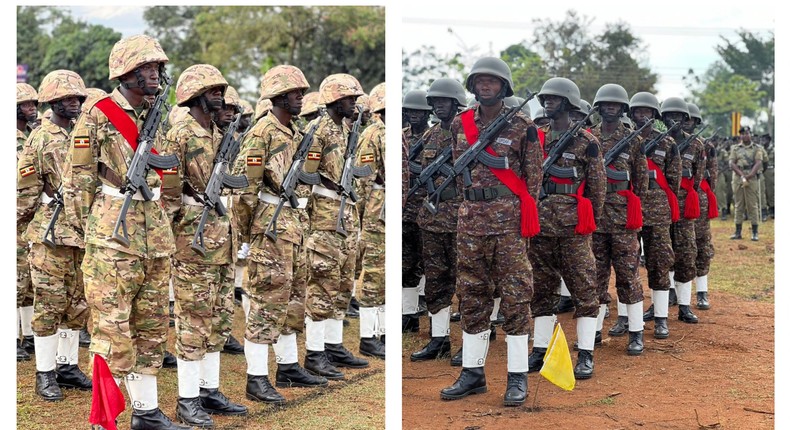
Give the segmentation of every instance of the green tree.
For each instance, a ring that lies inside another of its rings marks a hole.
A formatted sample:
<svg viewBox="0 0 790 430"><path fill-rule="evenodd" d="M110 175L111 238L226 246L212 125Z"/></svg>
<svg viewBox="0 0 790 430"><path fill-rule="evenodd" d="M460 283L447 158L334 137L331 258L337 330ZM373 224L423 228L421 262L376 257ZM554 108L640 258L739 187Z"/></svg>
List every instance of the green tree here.
<svg viewBox="0 0 790 430"><path fill-rule="evenodd" d="M693 80L698 88L691 89L692 95L691 100L698 105L705 122L711 124L713 129L720 126L724 131L720 133L727 136L731 127L731 112L740 112L747 117L755 118L765 108L761 101L765 96L765 92L759 89L760 84L741 75L732 73L727 65L720 61L713 64L701 78Z"/></svg>
<svg viewBox="0 0 790 430"><path fill-rule="evenodd" d="M422 46L422 47L410 53L402 52L402 67L403 71L402 82L402 90L404 94L409 91L418 89L427 90L435 79L446 77L454 79L463 84L465 80L464 72L465 66L461 60L461 54L445 55L438 54L435 47L431 46Z"/></svg>
<svg viewBox="0 0 790 430"><path fill-rule="evenodd" d="M500 53L500 58L507 63L510 67L515 88L514 89L516 95L523 96L527 88L533 92L537 92L545 81L550 78L543 62L539 55L528 49L522 44L516 44L510 46Z"/></svg>

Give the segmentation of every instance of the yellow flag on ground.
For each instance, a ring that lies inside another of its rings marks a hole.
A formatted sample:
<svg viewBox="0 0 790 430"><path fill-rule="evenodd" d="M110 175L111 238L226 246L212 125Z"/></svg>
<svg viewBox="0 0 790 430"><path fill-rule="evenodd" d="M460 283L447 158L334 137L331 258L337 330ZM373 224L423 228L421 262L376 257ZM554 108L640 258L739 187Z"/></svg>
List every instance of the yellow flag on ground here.
<svg viewBox="0 0 790 430"><path fill-rule="evenodd" d="M555 328L544 359L544 364L540 371L541 375L554 384L562 389L570 391L575 387L575 380L572 362L566 338L559 322Z"/></svg>

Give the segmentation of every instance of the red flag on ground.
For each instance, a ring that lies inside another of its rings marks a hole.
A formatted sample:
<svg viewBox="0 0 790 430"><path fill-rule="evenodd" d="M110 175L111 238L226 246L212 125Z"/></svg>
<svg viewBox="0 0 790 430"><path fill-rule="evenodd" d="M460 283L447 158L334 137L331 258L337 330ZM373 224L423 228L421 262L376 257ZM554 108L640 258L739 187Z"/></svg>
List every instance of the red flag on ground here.
<svg viewBox="0 0 790 430"><path fill-rule="evenodd" d="M94 354L93 372L92 385L92 402L90 414L90 424L99 425L108 430L117 430L115 422L116 418L125 408L125 400L104 358L98 354Z"/></svg>

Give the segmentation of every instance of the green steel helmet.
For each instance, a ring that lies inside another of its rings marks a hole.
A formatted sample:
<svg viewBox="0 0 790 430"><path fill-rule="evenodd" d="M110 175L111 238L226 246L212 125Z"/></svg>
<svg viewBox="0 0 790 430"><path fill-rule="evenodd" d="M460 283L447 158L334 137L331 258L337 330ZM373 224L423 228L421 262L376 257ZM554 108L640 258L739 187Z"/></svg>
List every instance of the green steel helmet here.
<svg viewBox="0 0 790 430"><path fill-rule="evenodd" d="M544 104L544 97L547 95L553 95L563 97L567 99L571 107L571 110L575 109L577 110L581 108L581 102L580 91L577 85L569 79L561 77L554 77L545 82L537 96L542 107Z"/></svg>
<svg viewBox="0 0 790 430"><path fill-rule="evenodd" d="M403 109L423 110L429 111L433 110L427 101L427 92L423 90L414 90L407 92L404 96L402 106Z"/></svg>
<svg viewBox="0 0 790 430"><path fill-rule="evenodd" d="M693 103L687 103L687 105L689 112L690 118L698 119L698 124L702 124L702 119L700 111L697 105Z"/></svg>
<svg viewBox="0 0 790 430"><path fill-rule="evenodd" d="M525 99L521 97L515 96L508 96L503 101L506 107L510 108L514 107L518 107L522 103L523 103ZM523 104L525 105L521 108L521 112L525 114L527 117L531 117L530 108L528 104Z"/></svg>
<svg viewBox="0 0 790 430"><path fill-rule="evenodd" d="M536 111L534 117L531 119L536 122L541 119L543 119L547 118L545 111L543 107L539 107Z"/></svg>
<svg viewBox="0 0 790 430"><path fill-rule="evenodd" d="M669 97L662 102L660 112L663 118L665 113L672 112L679 112L684 114L687 118L691 116L688 108L688 104L680 97Z"/></svg>
<svg viewBox="0 0 790 430"><path fill-rule="evenodd" d="M658 100L656 96L651 93L647 92L638 92L633 95L630 100L630 108L631 112L635 108L641 107L654 109L654 116L657 118L659 115L660 109Z"/></svg>
<svg viewBox="0 0 790 430"><path fill-rule="evenodd" d="M602 102L621 103L625 112L627 112L629 108L629 99L626 90L621 86L617 84L613 84L609 83L602 86L597 91L594 99L593 106L598 106L598 104Z"/></svg>
<svg viewBox="0 0 790 430"><path fill-rule="evenodd" d="M511 71L508 65L502 60L496 57L484 57L477 60L472 67L466 81L466 89L473 94L474 76L478 74L483 74L492 75L500 78L505 81L505 98L514 95L514 86Z"/></svg>
<svg viewBox="0 0 790 430"><path fill-rule="evenodd" d="M449 78L439 78L433 82L427 92L428 104L431 104L431 97L444 97L454 99L457 101L460 106L466 106L466 94L462 85L456 80Z"/></svg>
<svg viewBox="0 0 790 430"><path fill-rule="evenodd" d="M581 98L580 102L581 106L578 110L584 114L584 115L588 115L592 109L592 107L589 102Z"/></svg>

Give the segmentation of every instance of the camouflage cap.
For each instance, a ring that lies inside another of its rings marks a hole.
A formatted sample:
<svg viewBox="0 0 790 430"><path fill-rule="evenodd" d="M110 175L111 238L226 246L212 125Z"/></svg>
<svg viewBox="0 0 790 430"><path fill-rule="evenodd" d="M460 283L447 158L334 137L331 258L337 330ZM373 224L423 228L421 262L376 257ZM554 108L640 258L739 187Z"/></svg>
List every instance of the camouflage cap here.
<svg viewBox="0 0 790 430"><path fill-rule="evenodd" d="M262 117L268 112L272 109L272 104L271 100L267 99L259 99L256 105L254 118L256 121Z"/></svg>
<svg viewBox="0 0 790 430"><path fill-rule="evenodd" d="M386 101L386 97L385 93L386 87L386 83L382 82L377 85L372 89L369 97L370 101L370 106L371 112L376 113L381 111L385 109Z"/></svg>
<svg viewBox="0 0 790 430"><path fill-rule="evenodd" d="M296 89L308 89L310 85L303 73L299 68L291 65L278 65L267 71L261 79L260 91L262 99L269 99Z"/></svg>
<svg viewBox="0 0 790 430"><path fill-rule="evenodd" d="M319 103L326 105L348 96L359 96L364 94L362 87L356 78L351 75L341 73L327 76L322 82L319 89Z"/></svg>
<svg viewBox="0 0 790 430"><path fill-rule="evenodd" d="M240 103L242 110L242 116L247 115L253 115L254 113L254 109L251 104L251 103L243 99L240 99Z"/></svg>
<svg viewBox="0 0 790 430"><path fill-rule="evenodd" d="M109 58L109 79L114 80L144 64L152 62L167 63L169 60L157 40L147 35L137 35L122 39L115 44L112 49Z"/></svg>
<svg viewBox="0 0 790 430"><path fill-rule="evenodd" d="M53 71L46 75L42 81L38 92L39 96L38 101L42 103L50 103L54 101L69 97L81 97L83 102L87 98L87 94L84 82L78 74L72 71L63 69Z"/></svg>
<svg viewBox="0 0 790 430"><path fill-rule="evenodd" d="M241 99L238 93L234 87L228 86L225 92L224 97L224 101L225 105L231 105L236 107L241 108Z"/></svg>
<svg viewBox="0 0 790 430"><path fill-rule="evenodd" d="M29 101L38 102L38 95L35 89L30 85L26 83L16 83L17 95L17 104Z"/></svg>
<svg viewBox="0 0 790 430"><path fill-rule="evenodd" d="M315 91L306 94L303 99L303 103L301 113L300 111L300 116L305 116L318 111L320 105L318 101L319 99L319 92Z"/></svg>
<svg viewBox="0 0 790 430"><path fill-rule="evenodd" d="M176 86L176 101L179 106L183 106L188 101L202 94L210 88L217 86L223 87L223 94L228 86L228 83L217 68L208 64L197 64L189 67L183 71L178 80Z"/></svg>

